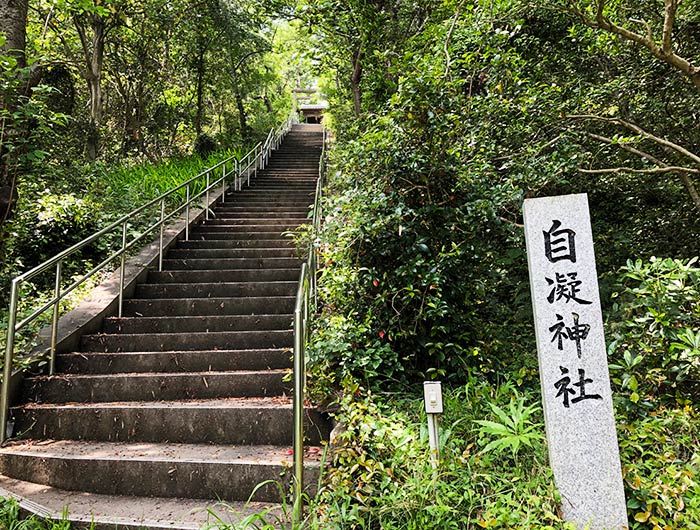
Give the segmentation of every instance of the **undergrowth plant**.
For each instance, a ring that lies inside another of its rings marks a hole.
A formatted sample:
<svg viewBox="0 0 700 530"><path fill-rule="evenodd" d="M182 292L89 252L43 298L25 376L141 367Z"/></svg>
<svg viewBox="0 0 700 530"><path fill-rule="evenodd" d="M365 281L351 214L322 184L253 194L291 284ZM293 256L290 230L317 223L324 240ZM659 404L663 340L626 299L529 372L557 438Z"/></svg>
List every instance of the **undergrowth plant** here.
<svg viewBox="0 0 700 530"><path fill-rule="evenodd" d="M22 517L19 504L15 499L0 497L0 527L4 530L71 530L72 526L68 518L68 511L64 509L61 520L53 520L43 519L36 516ZM94 524L90 524L87 528L90 530L94 530Z"/></svg>
<svg viewBox="0 0 700 530"><path fill-rule="evenodd" d="M495 387L475 377L465 384L445 391L444 414L440 420L441 461L436 471L431 467L422 398L418 392L392 396L375 394L361 388L357 382L345 381L345 394L335 415L341 426L339 436L330 443L332 464L327 470L322 489L310 506L304 529L350 529L415 530L433 528L461 530L467 528L508 528L573 529L558 517L558 500L547 465L542 431L537 436L527 430L529 443L522 443L514 455L511 445L496 445L483 450L501 435L484 432L476 421L494 414L495 409L507 411L508 423L514 421L518 426L533 422L533 429L541 429L541 410L533 404L540 398L534 393L519 394L510 382Z"/></svg>
<svg viewBox="0 0 700 530"><path fill-rule="evenodd" d="M631 261L622 269L612 297L613 303L608 318L608 334L612 379L616 386L617 403L631 412L651 412L660 406L673 407L697 404L697 397L700 392L700 269L697 265L697 259L685 260L661 259L652 258L648 263L641 260Z"/></svg>
<svg viewBox="0 0 700 530"><path fill-rule="evenodd" d="M258 484L253 490L242 509L238 509L225 502L221 502L216 505L220 510L209 508L206 511L208 515L207 523L202 526L201 530L278 530L285 527L290 519L291 507L287 501L287 496L282 483L268 480ZM281 501L279 505L274 504L259 511L255 511L252 500L258 490L269 485L277 486Z"/></svg>

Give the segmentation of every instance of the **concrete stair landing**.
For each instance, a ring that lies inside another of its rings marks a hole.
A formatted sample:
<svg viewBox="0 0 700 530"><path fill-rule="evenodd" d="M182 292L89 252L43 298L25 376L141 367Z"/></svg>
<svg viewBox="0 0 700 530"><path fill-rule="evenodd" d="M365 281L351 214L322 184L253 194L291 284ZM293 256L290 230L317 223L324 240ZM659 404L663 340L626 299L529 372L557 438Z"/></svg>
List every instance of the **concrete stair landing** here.
<svg viewBox="0 0 700 530"><path fill-rule="evenodd" d="M279 503L290 490L292 429L291 384L284 379L291 367L293 309L301 264L288 233L309 220L318 171L323 131L317 126L296 125L273 154L269 164L242 192L228 191L224 201L216 205L211 218L191 227L189 241L180 240L165 256L162 272L152 271L124 306L123 316L104 318L101 333L82 336L79 350L57 355L57 375L26 378L19 403L10 410L15 436L0 449L0 494L16 496L26 509L49 517L58 517L67 503L70 519L109 527L170 528L199 528L212 518L235 522L264 509L268 521L283 524L287 517ZM308 454L306 478L310 493L319 478L321 443L329 437L328 418L310 407L305 414Z"/></svg>

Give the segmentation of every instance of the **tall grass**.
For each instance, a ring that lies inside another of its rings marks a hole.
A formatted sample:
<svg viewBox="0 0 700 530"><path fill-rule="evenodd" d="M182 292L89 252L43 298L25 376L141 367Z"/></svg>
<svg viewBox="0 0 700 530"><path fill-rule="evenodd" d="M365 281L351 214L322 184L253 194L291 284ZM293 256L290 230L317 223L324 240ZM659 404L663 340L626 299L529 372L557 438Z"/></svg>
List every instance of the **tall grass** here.
<svg viewBox="0 0 700 530"><path fill-rule="evenodd" d="M204 159L196 155L184 158L172 159L156 165L144 163L135 165L111 169L101 169L95 182L96 186L94 191L96 198L102 201L105 216L116 218L157 197L229 157L240 158L245 152L245 148L236 148L217 151ZM180 199L184 198L184 192L178 195ZM200 183L199 190L204 186Z"/></svg>
<svg viewBox="0 0 700 530"><path fill-rule="evenodd" d="M20 511L20 507L17 501L11 498L4 498L0 497L0 529L5 530L71 530L71 524L67 517L67 510L64 510L61 520L51 520L43 519L33 515L27 517L23 517ZM91 530L95 527L92 523L88 528Z"/></svg>

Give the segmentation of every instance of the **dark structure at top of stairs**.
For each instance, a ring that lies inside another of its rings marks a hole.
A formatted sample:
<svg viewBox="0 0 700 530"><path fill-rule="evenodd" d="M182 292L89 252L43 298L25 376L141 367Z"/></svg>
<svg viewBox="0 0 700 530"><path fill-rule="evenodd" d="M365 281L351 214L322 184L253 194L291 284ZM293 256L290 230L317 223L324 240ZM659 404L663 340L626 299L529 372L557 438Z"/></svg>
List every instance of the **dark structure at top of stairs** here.
<svg viewBox="0 0 700 530"><path fill-rule="evenodd" d="M239 192L229 191L214 209L210 219L192 227L188 241L181 240L166 254L162 272L152 271L131 300L125 301L122 318L105 318L100 334L82 336L81 350L57 356L57 375L26 379L22 393L22 403L11 410L16 438L0 449L0 486L42 504L70 502L72 506L86 504L82 518L124 525L162 527L198 527L184 514L180 521L152 520L159 508L198 504L190 499L224 500L239 506L250 498L259 503L280 503L280 489L289 490L292 435L292 409L289 384L282 379L291 366L292 320L300 263L287 232L306 222L315 190L322 139L321 127L296 125L250 185ZM308 444L317 445L328 436L328 423L317 410L306 410ZM318 463L311 462L307 474L310 483L317 481Z"/></svg>

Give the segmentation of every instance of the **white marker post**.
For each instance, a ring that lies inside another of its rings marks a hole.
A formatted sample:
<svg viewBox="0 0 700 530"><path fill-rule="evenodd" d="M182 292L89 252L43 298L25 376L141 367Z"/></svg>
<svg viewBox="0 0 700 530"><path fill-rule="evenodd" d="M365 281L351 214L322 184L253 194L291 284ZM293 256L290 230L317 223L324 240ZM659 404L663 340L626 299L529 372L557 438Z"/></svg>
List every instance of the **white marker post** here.
<svg viewBox="0 0 700 530"><path fill-rule="evenodd" d="M582 194L524 200L525 232L537 343L543 405L550 463L557 487L561 495L564 520L575 523L578 529L615 530L628 528L628 523L615 425L587 196Z"/></svg>
<svg viewBox="0 0 700 530"><path fill-rule="evenodd" d="M431 460L434 468L437 468L440 456L439 449L438 424L437 415L442 414L443 410L441 386L441 382L424 382L424 397L425 407L428 423L429 442L431 451Z"/></svg>

